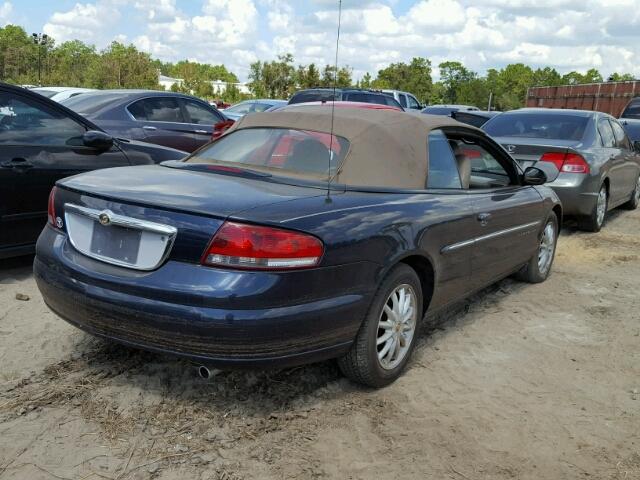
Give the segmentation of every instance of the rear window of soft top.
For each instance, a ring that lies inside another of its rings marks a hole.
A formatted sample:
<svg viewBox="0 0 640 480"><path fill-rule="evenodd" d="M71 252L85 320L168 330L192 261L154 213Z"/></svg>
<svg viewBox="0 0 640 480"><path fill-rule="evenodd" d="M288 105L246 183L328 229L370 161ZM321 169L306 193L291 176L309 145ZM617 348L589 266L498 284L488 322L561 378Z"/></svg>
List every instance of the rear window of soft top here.
<svg viewBox="0 0 640 480"><path fill-rule="evenodd" d="M247 128L231 132L187 158L186 163L214 163L235 164L240 168L282 170L285 175L287 171L299 174L307 174L314 177L332 175L342 163L349 148L349 141L342 137L321 132L281 128Z"/></svg>

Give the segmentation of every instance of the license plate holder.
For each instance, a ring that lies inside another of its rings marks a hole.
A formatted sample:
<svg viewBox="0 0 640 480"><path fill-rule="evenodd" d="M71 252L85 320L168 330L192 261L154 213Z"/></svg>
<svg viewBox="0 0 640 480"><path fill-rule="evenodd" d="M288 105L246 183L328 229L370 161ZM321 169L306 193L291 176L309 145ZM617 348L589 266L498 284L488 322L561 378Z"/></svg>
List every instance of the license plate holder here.
<svg viewBox="0 0 640 480"><path fill-rule="evenodd" d="M136 264L141 241L142 231L140 230L112 225L104 226L97 222L94 222L90 247L90 252L96 255L112 259L129 264Z"/></svg>

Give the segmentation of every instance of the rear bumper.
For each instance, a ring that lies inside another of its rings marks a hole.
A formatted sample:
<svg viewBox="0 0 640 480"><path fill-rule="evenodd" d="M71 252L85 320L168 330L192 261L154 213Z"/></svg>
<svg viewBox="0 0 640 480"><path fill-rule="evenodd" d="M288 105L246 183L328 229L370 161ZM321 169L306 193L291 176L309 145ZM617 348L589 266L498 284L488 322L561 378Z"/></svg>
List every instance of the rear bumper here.
<svg viewBox="0 0 640 480"><path fill-rule="evenodd" d="M546 184L548 187L552 188L561 200L563 208L563 213L568 216L587 216L591 214L597 201L597 197L600 186L598 179L588 175L578 174L560 173L557 179L553 182Z"/></svg>
<svg viewBox="0 0 640 480"><path fill-rule="evenodd" d="M294 276L293 272L283 273L233 272L170 261L157 271L142 274L104 264L82 256L69 245L64 235L47 226L39 238L34 266L35 279L47 305L69 323L90 333L140 348L178 355L218 367L249 367L288 366L318 361L345 354L355 336L368 307L372 293L367 288L338 286L344 290L339 294L333 285L326 285L330 295L300 296L301 289L293 284L303 281L303 274L313 284L308 287L321 293L322 277L330 283L341 277L354 278L348 273L356 267L358 272L367 271L366 266L354 265L306 271ZM248 296L246 302L233 301L233 291L246 295L248 286L272 303L258 308L255 300ZM189 298L181 295L187 290L192 290ZM288 290L290 297L281 298Z"/></svg>

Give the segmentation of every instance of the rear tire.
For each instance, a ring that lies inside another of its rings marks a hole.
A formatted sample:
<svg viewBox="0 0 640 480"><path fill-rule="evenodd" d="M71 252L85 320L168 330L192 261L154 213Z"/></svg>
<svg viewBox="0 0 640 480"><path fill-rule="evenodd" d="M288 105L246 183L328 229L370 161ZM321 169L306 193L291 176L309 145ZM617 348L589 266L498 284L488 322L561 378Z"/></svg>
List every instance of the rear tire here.
<svg viewBox="0 0 640 480"><path fill-rule="evenodd" d="M599 232L604 224L608 207L608 193L606 185L602 184L598 194L597 200L590 215L579 220L579 228L585 231L594 232Z"/></svg>
<svg viewBox="0 0 640 480"><path fill-rule="evenodd" d="M373 299L369 310L349 351L345 356L338 359L339 368L346 377L360 384L378 388L390 384L400 376L408 361L414 348L417 329L422 316L423 295L419 278L415 271L407 265L399 264L390 271L381 284Z"/></svg>
<svg viewBox="0 0 640 480"><path fill-rule="evenodd" d="M632 193L631 199L629 201L622 205L622 207L629 210L633 210L637 209L640 204L640 175L639 175L634 189Z"/></svg>
<svg viewBox="0 0 640 480"><path fill-rule="evenodd" d="M550 273L555 255L558 233L559 230L557 217L555 213L551 213L546 221L540 237L539 247L529 261L516 275L519 280L530 283L540 283L546 280Z"/></svg>

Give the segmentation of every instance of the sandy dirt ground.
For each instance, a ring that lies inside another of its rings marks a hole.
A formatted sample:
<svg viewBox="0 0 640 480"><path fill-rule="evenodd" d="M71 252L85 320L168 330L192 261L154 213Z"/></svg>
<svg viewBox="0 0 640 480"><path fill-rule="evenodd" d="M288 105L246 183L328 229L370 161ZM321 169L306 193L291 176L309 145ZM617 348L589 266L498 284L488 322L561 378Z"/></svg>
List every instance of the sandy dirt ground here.
<svg viewBox="0 0 640 480"><path fill-rule="evenodd" d="M341 378L333 362L275 372L224 372L207 382L198 378L192 363L125 348L89 337L48 312L31 277L29 257L0 263L0 480L15 479L341 479L640 479L640 299L637 282L640 278L640 212L614 212L601 234L584 234L570 227L563 230L552 275L544 285L524 285L508 278L466 302L455 313L426 325L410 366L400 381L378 392L358 387ZM28 302L15 299L17 292L30 296Z"/></svg>

